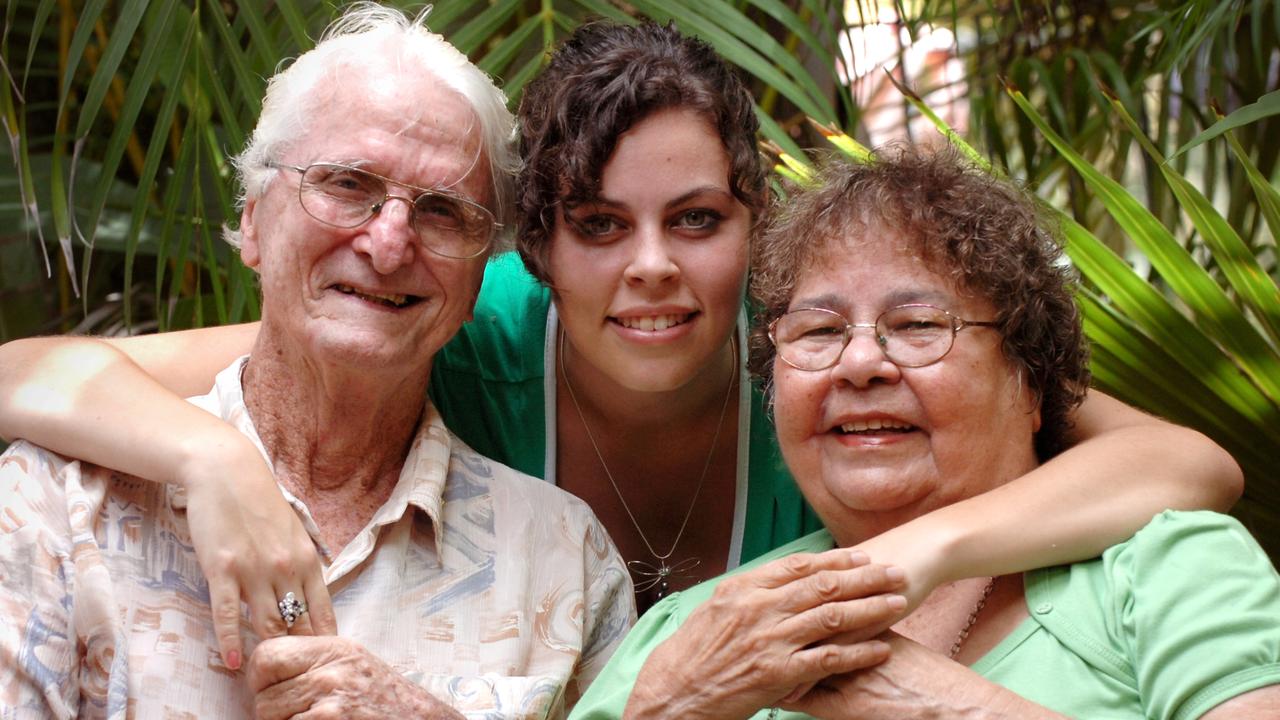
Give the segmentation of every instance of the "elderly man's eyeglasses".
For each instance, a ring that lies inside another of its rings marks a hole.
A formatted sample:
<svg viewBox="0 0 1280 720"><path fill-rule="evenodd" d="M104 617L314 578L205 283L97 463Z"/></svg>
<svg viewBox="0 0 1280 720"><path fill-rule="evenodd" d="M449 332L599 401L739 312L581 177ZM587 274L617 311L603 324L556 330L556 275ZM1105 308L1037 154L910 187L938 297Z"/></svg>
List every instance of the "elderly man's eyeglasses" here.
<svg viewBox="0 0 1280 720"><path fill-rule="evenodd" d="M300 173L299 200L303 211L320 222L342 228L352 228L361 225L380 212L389 200L398 200L410 205L409 222L425 248L441 256L458 259L478 257L488 249L494 232L500 226L487 208L461 197L440 191L421 188L395 181L358 168L333 163L317 163L302 167L268 161L267 167ZM411 198L389 194L388 186L404 187L416 194Z"/></svg>
<svg viewBox="0 0 1280 720"><path fill-rule="evenodd" d="M942 359L952 349L956 332L970 326L997 327L996 323L961 319L938 307L922 304L909 304L891 308L883 312L873 324L849 323L841 313L826 309L808 308L790 311L773 321L769 327L769 336L783 362L800 370L819 371L835 366L852 337L855 328L874 328L879 346L887 359L900 367L916 368L930 365Z"/></svg>

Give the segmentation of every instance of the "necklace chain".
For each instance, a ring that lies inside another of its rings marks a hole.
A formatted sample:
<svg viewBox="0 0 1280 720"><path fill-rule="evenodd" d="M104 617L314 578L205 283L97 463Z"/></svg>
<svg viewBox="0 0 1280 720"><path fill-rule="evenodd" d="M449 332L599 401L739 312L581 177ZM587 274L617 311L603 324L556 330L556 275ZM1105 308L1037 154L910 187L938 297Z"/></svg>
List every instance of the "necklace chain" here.
<svg viewBox="0 0 1280 720"><path fill-rule="evenodd" d="M606 462L588 423L568 376L563 331L559 338L559 364L566 388L592 447L603 471L637 533L651 555L659 564L658 568L640 561L629 561L628 565L634 573L646 576L645 587L636 589L640 592L655 586L659 587L659 597L665 593L667 579L675 572L692 569L699 562L695 557L677 564L675 567L668 566L666 561L675 553L691 518L714 456L737 374L737 362L736 339L731 338L733 366L709 451L694 493L679 530L668 551L663 554L657 552L645 534L638 520L626 501Z"/></svg>
<svg viewBox="0 0 1280 720"><path fill-rule="evenodd" d="M980 596L962 628L957 635L948 654L948 658L953 659L958 655L964 643L969 635L993 590L996 582L996 577L989 578Z"/></svg>

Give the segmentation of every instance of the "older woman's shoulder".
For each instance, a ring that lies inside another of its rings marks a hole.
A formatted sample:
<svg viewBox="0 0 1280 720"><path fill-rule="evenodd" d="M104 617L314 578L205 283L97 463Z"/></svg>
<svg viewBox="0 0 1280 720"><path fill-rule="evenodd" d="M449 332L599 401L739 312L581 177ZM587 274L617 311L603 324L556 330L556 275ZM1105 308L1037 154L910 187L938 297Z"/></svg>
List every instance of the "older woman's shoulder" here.
<svg viewBox="0 0 1280 720"><path fill-rule="evenodd" d="M1215 513L1165 511L1130 539L1111 548L1094 560L1026 574L1026 603L1031 623L1055 638L1054 651L1045 650L1041 655L1070 654L1085 660L1085 665L1131 692L1146 717L1196 717L1219 703L1253 689L1280 682L1280 624L1280 576L1257 542L1236 519ZM1026 660L1010 652L1001 672Z"/></svg>

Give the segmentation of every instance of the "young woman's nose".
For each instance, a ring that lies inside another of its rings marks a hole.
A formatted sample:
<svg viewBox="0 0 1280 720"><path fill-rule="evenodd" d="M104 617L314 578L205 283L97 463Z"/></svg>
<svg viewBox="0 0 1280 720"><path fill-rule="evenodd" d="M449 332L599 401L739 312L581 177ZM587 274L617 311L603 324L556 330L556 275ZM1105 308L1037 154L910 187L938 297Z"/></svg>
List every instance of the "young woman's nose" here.
<svg viewBox="0 0 1280 720"><path fill-rule="evenodd" d="M632 236L633 254L626 270L626 277L629 282L644 284L659 284L678 276L679 268L671 254L668 239L661 228L640 226Z"/></svg>

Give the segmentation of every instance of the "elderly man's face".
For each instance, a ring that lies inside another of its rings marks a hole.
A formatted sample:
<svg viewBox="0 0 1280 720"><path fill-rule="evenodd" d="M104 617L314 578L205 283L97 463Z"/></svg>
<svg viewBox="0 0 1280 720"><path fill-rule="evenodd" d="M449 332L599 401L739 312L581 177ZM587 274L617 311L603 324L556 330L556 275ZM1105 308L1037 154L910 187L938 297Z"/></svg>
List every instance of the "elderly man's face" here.
<svg viewBox="0 0 1280 720"><path fill-rule="evenodd" d="M281 333L281 340L318 361L368 369L419 372L470 316L486 257L463 260L442 257L424 249L409 222L409 203L389 201L375 217L355 228L338 228L319 222L301 208L298 195L300 175L280 169L259 198L247 202L242 219L242 259L260 272L264 299L264 332ZM278 161L298 167L320 162L356 165L373 173L417 187L447 190L488 206L491 185L474 115L468 103L430 75L411 75L386 69L347 75L330 83L301 138ZM412 198L414 191L392 186L390 193Z"/></svg>
<svg viewBox="0 0 1280 720"><path fill-rule="evenodd" d="M775 360L775 425L784 457L803 493L841 544L851 544L927 512L1005 483L1036 466L1032 438L1040 420L1033 395L1000 350L1001 336L995 329L980 327L959 331L950 352L937 363L917 368L901 368L887 360L870 328L858 328L834 368L817 371L800 370ZM959 291L949 279L933 272L895 232L873 226L862 241L838 242L800 273L790 308L817 307L837 311L851 322L869 324L890 307L914 302L938 306L961 318L976 321L994 320L997 308L988 300Z"/></svg>

